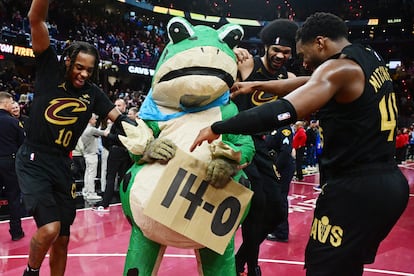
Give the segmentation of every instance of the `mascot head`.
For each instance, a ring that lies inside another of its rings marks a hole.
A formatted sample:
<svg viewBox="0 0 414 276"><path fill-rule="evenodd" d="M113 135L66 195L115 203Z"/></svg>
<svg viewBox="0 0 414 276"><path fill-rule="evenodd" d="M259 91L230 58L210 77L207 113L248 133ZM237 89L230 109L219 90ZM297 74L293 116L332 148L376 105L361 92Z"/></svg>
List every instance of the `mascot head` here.
<svg viewBox="0 0 414 276"><path fill-rule="evenodd" d="M151 98L159 106L170 108L180 111L205 106L211 103L224 95L236 80L237 70L236 58L232 50L241 40L244 33L241 26L233 24L227 24L216 30L207 26L200 25L196 26L191 25L188 21L180 17L174 17L169 22L167 26L167 30L170 40L163 52L156 67L152 85Z"/></svg>

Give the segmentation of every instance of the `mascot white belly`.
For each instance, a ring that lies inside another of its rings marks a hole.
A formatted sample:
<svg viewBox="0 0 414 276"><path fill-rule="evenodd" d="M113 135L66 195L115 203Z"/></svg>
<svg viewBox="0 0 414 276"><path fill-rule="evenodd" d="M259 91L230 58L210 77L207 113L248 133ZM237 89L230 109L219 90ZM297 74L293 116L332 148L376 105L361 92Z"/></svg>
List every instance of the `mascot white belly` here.
<svg viewBox="0 0 414 276"><path fill-rule="evenodd" d="M161 244L185 248L201 248L203 246L188 238L155 221L143 214L143 209L150 197L155 191L156 185L159 181L165 169L165 165L155 163L144 167L135 175L134 183L130 191L130 205L134 220L138 225L146 237ZM175 119L166 121L159 124L161 132L159 138L167 138L174 142L180 149L207 163L211 161L211 153L207 144L204 144L191 154L188 149L198 133L198 131L204 127L211 125L215 121L221 120L221 115L220 108L216 107L200 112L187 114Z"/></svg>

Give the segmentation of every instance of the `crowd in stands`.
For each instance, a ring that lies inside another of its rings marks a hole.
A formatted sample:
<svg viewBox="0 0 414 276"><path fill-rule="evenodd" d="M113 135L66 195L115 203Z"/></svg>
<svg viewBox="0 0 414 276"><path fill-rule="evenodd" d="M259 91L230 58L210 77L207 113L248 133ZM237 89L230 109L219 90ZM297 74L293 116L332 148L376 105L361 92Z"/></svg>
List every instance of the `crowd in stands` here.
<svg viewBox="0 0 414 276"><path fill-rule="evenodd" d="M113 5L109 8L105 5L88 1L75 4L71 1L53 1L50 6L49 31L57 51L61 51L70 40L82 40L92 43L99 49L101 59L120 64L135 64L146 67L154 68L163 49L168 40L165 27L168 18L160 15L146 14L143 10L142 14L131 13L126 4ZM12 38L20 44L30 43L29 27L26 14L31 1L27 0L20 1L0 0L0 21L2 21L0 42ZM409 127L414 120L414 103L413 99L414 91L414 62L403 61L403 64L392 72L400 108L400 127ZM29 113L32 96L33 77L31 75L18 73L12 68L0 66L0 89L11 92L20 104L24 115ZM125 99L129 107L135 106L139 107L147 92L142 90L134 91L118 82L108 86L101 84L104 90L113 101L120 97ZM244 43L240 46L248 48L253 55L260 55L260 45ZM145 1L155 5L178 5L173 1ZM300 66L300 61L291 65L298 67L291 70L299 75L306 74ZM199 7L209 4L203 2L197 1ZM26 95L21 99L20 94Z"/></svg>
<svg viewBox="0 0 414 276"><path fill-rule="evenodd" d="M198 0L188 1L166 0L142 0L139 2L145 2L156 5L186 10L193 12L211 15L228 16L243 18L254 18L260 20L271 20L277 15L288 18L289 14L293 12L295 20L302 21L310 14L317 11L323 2L324 11L334 13L347 20L355 20L368 17L373 14L380 17L400 17L411 18L414 11L414 5L413 1L399 0L359 1L348 0L338 4L338 1L310 1L306 2L298 0L278 1L255 0L245 1L218 1ZM396 8L389 9L391 6Z"/></svg>
<svg viewBox="0 0 414 276"><path fill-rule="evenodd" d="M136 16L120 5L113 5L120 8L115 10L106 9L105 5L88 3L75 5L66 1L54 1L50 6L48 26L52 41L58 53L62 51L69 41L76 40L89 42L98 48L102 60L109 60L121 64L131 63L153 68L157 62L160 54L163 50L167 39L163 22L158 20L153 17L144 15ZM2 38L12 40L29 47L30 38L28 22L26 17L29 1L13 3L6 1L2 1L7 3L0 2L0 20L4 23L1 27Z"/></svg>

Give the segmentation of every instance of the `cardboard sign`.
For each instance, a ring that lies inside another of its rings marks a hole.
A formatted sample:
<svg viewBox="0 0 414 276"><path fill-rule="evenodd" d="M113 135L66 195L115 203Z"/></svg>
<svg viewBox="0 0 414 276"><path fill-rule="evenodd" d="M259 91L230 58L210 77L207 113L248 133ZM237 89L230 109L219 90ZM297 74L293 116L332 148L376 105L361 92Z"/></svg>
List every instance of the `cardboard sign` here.
<svg viewBox="0 0 414 276"><path fill-rule="evenodd" d="M237 228L249 202L254 193L237 182L231 181L222 189L217 189L210 185L204 180L208 166L205 162L198 160L181 150L177 150L175 157L169 161L166 169L148 203L144 210L144 214L177 232L203 245L220 254L223 254L229 242Z"/></svg>

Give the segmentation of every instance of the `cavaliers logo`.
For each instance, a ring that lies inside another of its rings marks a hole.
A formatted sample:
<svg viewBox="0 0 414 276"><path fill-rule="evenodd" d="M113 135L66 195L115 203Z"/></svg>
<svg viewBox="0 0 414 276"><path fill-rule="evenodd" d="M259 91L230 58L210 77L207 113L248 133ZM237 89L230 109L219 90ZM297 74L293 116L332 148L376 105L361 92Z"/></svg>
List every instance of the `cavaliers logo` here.
<svg viewBox="0 0 414 276"><path fill-rule="evenodd" d="M51 101L49 106L45 111L44 115L47 121L53 124L58 125L69 125L73 124L77 121L78 117L76 116L65 116L62 114L77 113L87 111L87 107L85 103L78 99L70 98L58 98Z"/></svg>
<svg viewBox="0 0 414 276"><path fill-rule="evenodd" d="M260 91L256 90L256 91L252 93L252 103L257 106L261 105L268 102L272 102L276 100L278 97L278 96L271 94L269 94L263 91Z"/></svg>

